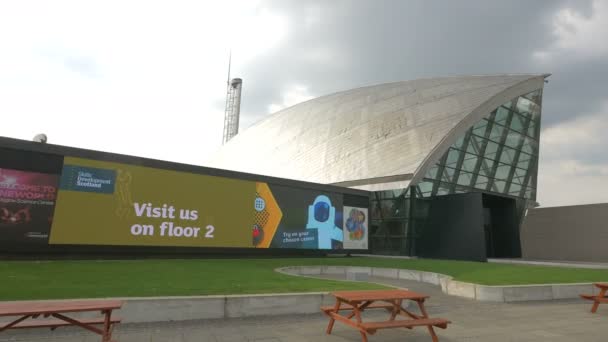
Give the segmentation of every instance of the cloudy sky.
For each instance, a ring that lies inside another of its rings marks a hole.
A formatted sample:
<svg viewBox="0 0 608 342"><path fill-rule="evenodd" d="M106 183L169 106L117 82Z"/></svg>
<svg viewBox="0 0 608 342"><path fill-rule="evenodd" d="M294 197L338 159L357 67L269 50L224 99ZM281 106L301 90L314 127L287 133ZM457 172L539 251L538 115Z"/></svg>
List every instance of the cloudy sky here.
<svg viewBox="0 0 608 342"><path fill-rule="evenodd" d="M0 135L30 140L38 132L45 132L53 143L201 165L221 146L228 52L232 49L233 61L232 76L244 78L241 130L277 110L313 97L370 84L447 75L514 73L552 73L545 90L538 201L544 206L608 202L608 71L608 0L582 1L425 1L334 0L306 1L85 1L8 1L0 0Z"/></svg>

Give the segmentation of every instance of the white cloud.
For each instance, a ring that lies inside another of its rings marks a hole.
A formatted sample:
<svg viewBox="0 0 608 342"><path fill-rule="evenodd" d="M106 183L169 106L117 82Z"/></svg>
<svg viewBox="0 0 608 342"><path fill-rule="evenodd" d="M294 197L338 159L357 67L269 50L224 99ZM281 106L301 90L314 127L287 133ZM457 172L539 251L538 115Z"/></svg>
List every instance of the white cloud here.
<svg viewBox="0 0 608 342"><path fill-rule="evenodd" d="M269 112L274 113L278 111L291 106L314 98L314 96L309 92L308 87L300 85L295 85L290 87L282 94L282 98L281 103L274 103L269 106Z"/></svg>
<svg viewBox="0 0 608 342"><path fill-rule="evenodd" d="M539 170L538 200L542 206L550 206L569 205L608 202L608 163L605 158L605 149L608 143L608 102L599 113L580 117L543 130L541 134L541 150Z"/></svg>
<svg viewBox="0 0 608 342"><path fill-rule="evenodd" d="M212 2L190 1L25 1L0 2L0 111L6 124L0 125L0 135L30 140L36 133L45 132L53 143L190 163L199 164L221 144L223 110L216 105L224 101L228 50L233 49L233 76L238 77L240 66L280 44L288 31L287 21L282 15L259 7L257 2L243 0Z"/></svg>
<svg viewBox="0 0 608 342"><path fill-rule="evenodd" d="M541 61L552 62L559 55L563 53L575 53L578 58L599 57L608 55L608 19L608 1L602 0L594 0L592 15L588 17L577 11L571 8L564 8L558 11L553 19L553 33L556 38L555 43L547 49L535 52L534 57Z"/></svg>
<svg viewBox="0 0 608 342"><path fill-rule="evenodd" d="M554 160L541 162L539 174L539 196L538 201L542 207L604 203L608 202L608 164L596 165L590 165L577 160Z"/></svg>

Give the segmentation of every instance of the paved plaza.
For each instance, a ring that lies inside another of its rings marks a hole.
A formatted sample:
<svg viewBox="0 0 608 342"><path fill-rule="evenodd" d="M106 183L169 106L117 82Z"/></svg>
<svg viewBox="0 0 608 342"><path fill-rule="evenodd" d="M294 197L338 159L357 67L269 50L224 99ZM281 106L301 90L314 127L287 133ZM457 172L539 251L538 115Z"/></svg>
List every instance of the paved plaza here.
<svg viewBox="0 0 608 342"><path fill-rule="evenodd" d="M556 341L606 341L608 334L608 305L601 306L596 314L589 313L591 303L581 300L569 300L516 303L485 303L462 298L444 295L437 286L411 281L373 278L369 280L410 289L432 295L426 306L430 316L447 318L453 322L446 330L436 329L441 341ZM337 322L331 335L324 335L327 319L320 314L254 318L137 324L125 324L117 326L113 337L120 342L269 342L356 342L361 340L358 332ZM99 341L99 337L73 328L61 328L52 332L45 329L0 333L0 341L17 341L88 342ZM369 337L370 342L432 341L425 327L411 330L403 329L382 330ZM382 311L364 313L369 317L386 318L386 313Z"/></svg>

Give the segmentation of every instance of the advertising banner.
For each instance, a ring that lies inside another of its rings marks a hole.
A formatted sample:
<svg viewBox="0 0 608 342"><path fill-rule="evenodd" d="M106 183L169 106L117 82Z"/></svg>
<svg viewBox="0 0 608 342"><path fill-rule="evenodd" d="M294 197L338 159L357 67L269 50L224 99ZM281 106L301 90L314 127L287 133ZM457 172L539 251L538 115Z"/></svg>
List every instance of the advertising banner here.
<svg viewBox="0 0 608 342"><path fill-rule="evenodd" d="M49 232L53 218L53 210L57 193L58 175L47 174L8 169L0 169L0 242L4 244L10 243L25 244L47 244Z"/></svg>
<svg viewBox="0 0 608 342"><path fill-rule="evenodd" d="M271 248L333 249L342 249L343 232L342 227L342 196L339 194L270 184L268 189L273 198L272 202L277 203L281 219L275 221L275 226L266 225L262 233L269 236L261 243L255 247ZM272 217L278 217L277 213L272 215L273 208L269 208Z"/></svg>
<svg viewBox="0 0 608 342"><path fill-rule="evenodd" d="M233 247L252 247L251 228L254 218L255 182L219 177L172 171L117 163L66 157L62 174L50 239L51 244L133 245L166 246Z"/></svg>
<svg viewBox="0 0 608 342"><path fill-rule="evenodd" d="M103 161L66 157L61 175L49 243L75 245L158 246L260 248L320 249L367 248L367 233L364 244L359 234L351 238L351 247L347 247L343 229L344 221L343 194L259 182L182 172ZM366 221L367 211L364 207Z"/></svg>
<svg viewBox="0 0 608 342"><path fill-rule="evenodd" d="M368 208L361 208L344 206L344 242L343 244L345 249L368 249Z"/></svg>

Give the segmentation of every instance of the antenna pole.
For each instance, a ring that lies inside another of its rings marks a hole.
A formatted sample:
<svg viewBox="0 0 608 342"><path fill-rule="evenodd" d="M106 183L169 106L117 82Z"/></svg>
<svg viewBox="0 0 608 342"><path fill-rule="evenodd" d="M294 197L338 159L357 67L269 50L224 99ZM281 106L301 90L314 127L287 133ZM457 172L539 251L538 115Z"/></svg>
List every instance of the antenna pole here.
<svg viewBox="0 0 608 342"><path fill-rule="evenodd" d="M231 63L231 50L230 48L229 55L228 71L227 82L227 90L230 84L230 79Z"/></svg>
<svg viewBox="0 0 608 342"><path fill-rule="evenodd" d="M227 85L225 113L223 135L223 145L236 135L238 134L240 111L241 99L242 81L240 78L230 79L231 63L231 49L229 55L229 56Z"/></svg>

